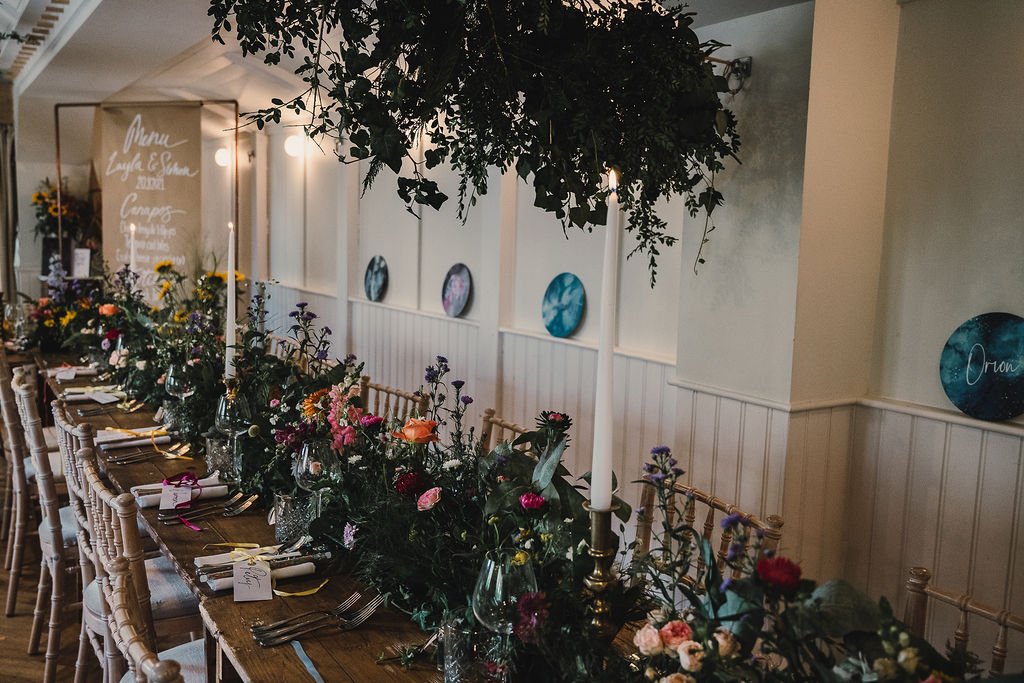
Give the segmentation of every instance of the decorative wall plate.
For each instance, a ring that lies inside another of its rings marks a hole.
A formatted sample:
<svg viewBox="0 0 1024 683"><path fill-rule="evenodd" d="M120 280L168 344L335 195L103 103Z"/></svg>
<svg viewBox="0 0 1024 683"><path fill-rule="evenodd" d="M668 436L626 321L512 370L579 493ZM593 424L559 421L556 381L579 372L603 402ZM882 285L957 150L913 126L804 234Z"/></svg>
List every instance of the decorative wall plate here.
<svg viewBox="0 0 1024 683"><path fill-rule="evenodd" d="M375 302L380 301L386 293L388 284L388 266L383 256L375 255L370 260L367 266L364 277L364 291L368 300Z"/></svg>
<svg viewBox="0 0 1024 683"><path fill-rule="evenodd" d="M457 263L450 268L445 277L442 289L442 304L446 314L450 317L461 317L471 300L472 294L472 281L471 272L465 264Z"/></svg>
<svg viewBox="0 0 1024 683"><path fill-rule="evenodd" d="M940 360L940 378L946 395L955 406L966 414L979 419L991 421L1009 420L1024 412L1024 318L1006 312L992 312L977 316L964 323L951 334L943 349Z"/></svg>
<svg viewBox="0 0 1024 683"><path fill-rule="evenodd" d="M572 335L577 328L582 318L585 308L585 288L577 276L571 273L566 272L558 275L552 280L546 289L542 305L542 314L545 327L552 336L563 338Z"/></svg>

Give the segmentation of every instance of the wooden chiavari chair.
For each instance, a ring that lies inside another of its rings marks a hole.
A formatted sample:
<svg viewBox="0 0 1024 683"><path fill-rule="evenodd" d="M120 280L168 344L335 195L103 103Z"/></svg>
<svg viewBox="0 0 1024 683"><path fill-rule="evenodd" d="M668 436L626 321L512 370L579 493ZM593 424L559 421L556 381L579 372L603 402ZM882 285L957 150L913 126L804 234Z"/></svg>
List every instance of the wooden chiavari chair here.
<svg viewBox="0 0 1024 683"><path fill-rule="evenodd" d="M73 576L78 569L73 559L77 542L77 535L74 517L68 514L63 515L51 465L50 452L43 436L42 425L37 405L34 377L30 376L23 366L14 370L11 384L31 458L35 466L35 481L39 496L42 518L38 531L41 554L40 572L35 609L29 638L28 655L37 654L43 626L48 612L49 624L43 681L50 683L55 680L65 608L77 608L80 604L68 604L68 577ZM50 605L46 610L46 598L49 597ZM58 457L58 464L63 467Z"/></svg>
<svg viewBox="0 0 1024 683"><path fill-rule="evenodd" d="M672 493L672 503L681 495L686 499L682 507L683 523L696 530L714 547L714 536L719 536L716 562L720 571L725 571L726 558L734 538L732 530L720 528L721 517L736 514L741 515L744 523L751 531L746 540L744 551L748 549L752 534L759 533L762 537L760 552L775 551L781 539L783 520L779 515L770 515L763 520L730 503L694 487L677 482ZM653 486L645 482L641 496L634 553L634 557L642 558L651 552L652 526L654 522L655 491ZM693 561L697 576L702 574L706 566L702 553L696 552ZM697 528L697 505L702 509L702 528ZM696 582L691 576L682 577L694 586ZM670 512L675 509L674 505L669 508Z"/></svg>
<svg viewBox="0 0 1024 683"><path fill-rule="evenodd" d="M931 572L925 567L912 567L909 571L906 586L908 597L904 617L904 621L913 634L923 638L927 619L929 600L953 606L960 611L958 624L953 633L954 648L965 653L970 638L969 615L974 615L997 625L996 641L991 651L990 675L997 676L1002 675L1008 653L1007 647L1008 631L1013 630L1024 634L1024 616L984 604L965 594L959 594L930 584Z"/></svg>
<svg viewBox="0 0 1024 683"><path fill-rule="evenodd" d="M111 638L130 664L130 671L121 679L122 683L197 683L207 681L203 641L196 640L158 654L152 643L152 634L146 631L145 618L139 611L139 601L135 593L136 578L131 574L130 563L121 556L111 564L107 582L106 599L110 605Z"/></svg>
<svg viewBox="0 0 1024 683"><path fill-rule="evenodd" d="M127 562L138 607L138 622L151 639L157 633L154 624L159 624L161 634L176 634L199 631L198 601L182 578L177 574L171 561L163 555L146 560L138 527L138 507L131 493L117 494L102 480L94 449L82 448L77 453L77 463L84 481L88 501L86 507L92 532L92 545L97 561L94 565L96 579L83 590L83 602L92 622L101 623L110 619L110 588L108 579L111 567L121 558ZM120 654L112 638L104 638L104 669L108 681L117 681L124 666ZM148 644L154 649L155 638Z"/></svg>
<svg viewBox="0 0 1024 683"><path fill-rule="evenodd" d="M3 416L5 441L4 446L12 476L12 513L9 519L8 541L5 556L5 568L9 570L7 595L5 612L6 616L14 616L27 537L30 535L29 526L32 516L32 495L25 467L27 450L25 444L25 438L11 384L12 376L5 354L0 354L0 410Z"/></svg>
<svg viewBox="0 0 1024 683"><path fill-rule="evenodd" d="M429 407L429 397L419 392L410 392L380 384L371 382L370 377L365 375L360 378L359 385L359 394L362 400L363 408L372 414L384 417L394 418L401 422L405 422L411 417L425 417Z"/></svg>
<svg viewBox="0 0 1024 683"><path fill-rule="evenodd" d="M530 430L527 428L497 416L495 409L489 408L484 411L479 436L480 449L483 454L487 454L499 443L505 440L512 440Z"/></svg>

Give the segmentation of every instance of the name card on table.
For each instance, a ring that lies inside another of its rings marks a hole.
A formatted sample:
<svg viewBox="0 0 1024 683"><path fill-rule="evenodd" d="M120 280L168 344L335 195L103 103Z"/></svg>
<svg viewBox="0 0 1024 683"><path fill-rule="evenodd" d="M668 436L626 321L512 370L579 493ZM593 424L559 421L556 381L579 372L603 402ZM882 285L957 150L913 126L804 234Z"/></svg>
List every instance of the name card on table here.
<svg viewBox="0 0 1024 683"><path fill-rule="evenodd" d="M269 600L273 598L273 589L270 565L265 561L261 560L246 560L233 564L233 580L234 602Z"/></svg>
<svg viewBox="0 0 1024 683"><path fill-rule="evenodd" d="M164 484L161 490L161 495L159 507L160 510L175 510L180 504L192 501L193 487L186 485L178 486Z"/></svg>

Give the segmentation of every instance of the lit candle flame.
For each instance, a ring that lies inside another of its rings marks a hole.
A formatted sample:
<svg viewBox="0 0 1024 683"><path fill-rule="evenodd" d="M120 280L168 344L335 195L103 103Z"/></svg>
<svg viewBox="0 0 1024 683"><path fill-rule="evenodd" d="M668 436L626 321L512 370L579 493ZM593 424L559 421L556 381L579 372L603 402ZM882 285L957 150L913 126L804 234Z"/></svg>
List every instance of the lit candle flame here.
<svg viewBox="0 0 1024 683"><path fill-rule="evenodd" d="M130 231L133 235L136 231L136 225L133 223L131 223L130 226Z"/></svg>
<svg viewBox="0 0 1024 683"><path fill-rule="evenodd" d="M608 179L609 191L612 192L617 193L617 175L614 169L610 169Z"/></svg>

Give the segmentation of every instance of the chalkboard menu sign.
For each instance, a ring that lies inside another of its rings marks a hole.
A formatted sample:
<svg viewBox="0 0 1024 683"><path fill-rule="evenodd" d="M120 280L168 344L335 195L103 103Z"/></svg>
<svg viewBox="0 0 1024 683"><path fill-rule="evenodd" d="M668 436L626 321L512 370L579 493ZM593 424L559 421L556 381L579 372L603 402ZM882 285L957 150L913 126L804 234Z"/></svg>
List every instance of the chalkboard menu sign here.
<svg viewBox="0 0 1024 683"><path fill-rule="evenodd" d="M200 105L105 107L100 112L101 143L96 169L103 190L103 256L115 271L131 260L130 225L136 225L135 263L137 271L150 273L157 262L171 260L179 270L189 272L201 235L201 148Z"/></svg>

